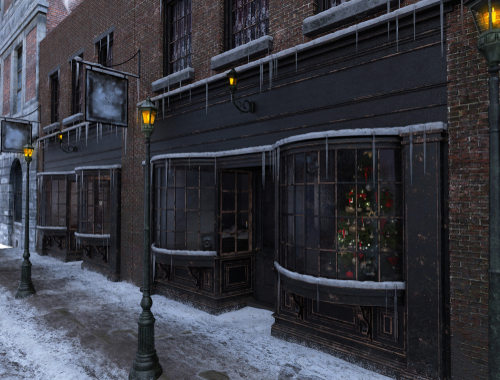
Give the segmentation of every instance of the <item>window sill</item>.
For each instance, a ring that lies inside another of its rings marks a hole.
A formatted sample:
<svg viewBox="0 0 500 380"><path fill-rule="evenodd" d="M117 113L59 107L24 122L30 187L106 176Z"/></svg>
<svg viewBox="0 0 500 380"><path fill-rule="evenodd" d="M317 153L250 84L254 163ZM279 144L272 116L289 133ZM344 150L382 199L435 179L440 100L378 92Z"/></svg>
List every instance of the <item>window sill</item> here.
<svg viewBox="0 0 500 380"><path fill-rule="evenodd" d="M152 83L152 92L157 92L155 93L161 92L170 85L180 84L184 81L186 83L194 79L194 68L187 68L180 71L171 74Z"/></svg>
<svg viewBox="0 0 500 380"><path fill-rule="evenodd" d="M318 14L307 18L303 22L303 34L309 37L317 35L328 31L343 24L347 24L365 17L371 14L387 10L387 0L352 0L350 1L329 9ZM391 7L397 4L396 0L390 0L390 5Z"/></svg>
<svg viewBox="0 0 500 380"><path fill-rule="evenodd" d="M73 125L81 122L84 120L84 116L83 113L78 113L63 119L62 124L64 126Z"/></svg>
<svg viewBox="0 0 500 380"><path fill-rule="evenodd" d="M230 50L211 58L211 70L221 70L234 65L242 61L246 61L271 51L273 46L273 37L267 35Z"/></svg>
<svg viewBox="0 0 500 380"><path fill-rule="evenodd" d="M309 299L322 301L337 304L364 306L384 306L389 302L393 306L395 294L397 298L398 305L404 305L405 282L382 282L339 280L333 280L315 277L308 275L302 275L285 269L275 262L275 266L277 270L281 275L281 284L283 288L295 294Z"/></svg>
<svg viewBox="0 0 500 380"><path fill-rule="evenodd" d="M191 267L214 267L217 254L215 251L194 251L170 250L158 248L153 244L150 249L154 252L154 260L162 264L169 265L173 265Z"/></svg>
<svg viewBox="0 0 500 380"><path fill-rule="evenodd" d="M54 123L53 123L44 127L43 128L44 135L46 135L50 134L54 132L60 128L60 123L58 122Z"/></svg>
<svg viewBox="0 0 500 380"><path fill-rule="evenodd" d="M65 235L67 231L67 227L46 226L41 226L37 225L36 229L44 235L54 235L56 236L61 235Z"/></svg>

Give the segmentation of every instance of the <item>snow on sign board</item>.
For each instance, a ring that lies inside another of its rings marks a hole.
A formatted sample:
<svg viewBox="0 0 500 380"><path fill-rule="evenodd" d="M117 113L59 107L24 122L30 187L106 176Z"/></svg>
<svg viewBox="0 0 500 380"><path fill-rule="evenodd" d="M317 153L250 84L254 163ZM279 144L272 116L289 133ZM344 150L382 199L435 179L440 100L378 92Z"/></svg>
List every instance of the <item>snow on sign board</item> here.
<svg viewBox="0 0 500 380"><path fill-rule="evenodd" d="M23 146L30 142L31 138L31 123L24 123L2 120L1 125L1 152L23 153Z"/></svg>
<svg viewBox="0 0 500 380"><path fill-rule="evenodd" d="M101 71L95 71L86 69L86 113L85 115L86 121L95 122L126 127L128 126L128 114L127 110L128 94L128 79L121 77L107 74Z"/></svg>

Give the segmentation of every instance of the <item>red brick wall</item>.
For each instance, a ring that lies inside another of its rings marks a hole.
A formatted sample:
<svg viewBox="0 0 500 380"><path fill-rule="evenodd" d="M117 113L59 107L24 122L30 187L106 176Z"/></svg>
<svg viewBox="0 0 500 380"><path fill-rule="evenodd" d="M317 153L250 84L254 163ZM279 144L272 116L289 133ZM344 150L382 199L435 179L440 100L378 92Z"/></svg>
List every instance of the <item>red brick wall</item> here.
<svg viewBox="0 0 500 380"><path fill-rule="evenodd" d="M297 0L293 1L285 0L271 0L269 6L269 33L273 38L273 53L287 49L301 43L311 40L302 34L302 25L304 19L313 15L315 8L315 0Z"/></svg>
<svg viewBox="0 0 500 380"><path fill-rule="evenodd" d="M62 0L49 0L49 8L47 12L46 19L46 34L48 35L69 13L64 4Z"/></svg>
<svg viewBox="0 0 500 380"><path fill-rule="evenodd" d="M464 7L464 28L462 29L460 15L460 5L456 5L454 12L447 16L448 105L449 151L449 225L450 237L451 335L452 379L486 379L488 368L488 309L489 221L489 189L488 80L487 63L477 50L478 35L468 8Z"/></svg>
<svg viewBox="0 0 500 380"><path fill-rule="evenodd" d="M5 14L11 5L12 4L12 0L4 0L4 14Z"/></svg>
<svg viewBox="0 0 500 380"><path fill-rule="evenodd" d="M26 85L25 100L26 102L36 96L36 64L37 42L37 29L36 27L31 31L29 32L26 38Z"/></svg>
<svg viewBox="0 0 500 380"><path fill-rule="evenodd" d="M5 59L4 63L3 72L3 115L6 115L10 113L10 82L11 60L11 54L9 54L9 56Z"/></svg>

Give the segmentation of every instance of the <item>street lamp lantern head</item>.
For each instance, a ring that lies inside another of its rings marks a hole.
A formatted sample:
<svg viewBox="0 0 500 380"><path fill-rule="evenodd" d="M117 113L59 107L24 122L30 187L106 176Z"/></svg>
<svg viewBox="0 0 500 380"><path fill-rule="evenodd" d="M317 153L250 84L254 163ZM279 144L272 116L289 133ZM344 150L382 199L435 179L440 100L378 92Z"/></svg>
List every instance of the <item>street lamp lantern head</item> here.
<svg viewBox="0 0 500 380"><path fill-rule="evenodd" d="M498 65L500 62L500 0L469 0L464 3L470 10L479 34L478 49L486 59L490 67Z"/></svg>
<svg viewBox="0 0 500 380"><path fill-rule="evenodd" d="M234 95L235 92L237 87L238 76L236 71L233 67L228 73L227 76L229 80L229 84L231 93Z"/></svg>
<svg viewBox="0 0 500 380"><path fill-rule="evenodd" d="M25 158L27 163L31 162L32 158L33 150L34 152L34 147L30 144L29 143L25 145L24 144L23 149Z"/></svg>
<svg viewBox="0 0 500 380"><path fill-rule="evenodd" d="M63 136L63 134L62 133L58 133L57 138L59 142L62 142Z"/></svg>
<svg viewBox="0 0 500 380"><path fill-rule="evenodd" d="M153 132L155 119L156 119L156 115L158 110L148 97L146 101L138 107L141 113L142 119L141 128L143 132L150 135Z"/></svg>

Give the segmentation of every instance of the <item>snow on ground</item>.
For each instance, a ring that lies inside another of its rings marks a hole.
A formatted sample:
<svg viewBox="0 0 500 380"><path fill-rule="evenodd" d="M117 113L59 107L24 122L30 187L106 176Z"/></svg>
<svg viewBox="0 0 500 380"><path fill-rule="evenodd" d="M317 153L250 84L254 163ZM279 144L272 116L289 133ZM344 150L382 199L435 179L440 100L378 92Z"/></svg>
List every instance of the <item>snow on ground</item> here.
<svg viewBox="0 0 500 380"><path fill-rule="evenodd" d="M214 316L189 306L154 294L152 311L156 319L155 334L159 334L159 326L168 326L169 332L181 331L176 336L189 335L191 340L179 342L172 337L167 343L157 340L156 348L161 362L162 344L179 344L178 351L187 350L194 356L185 360L195 366L206 366L205 370L226 371L232 380L240 379L271 380L293 379L302 380L382 380L388 378L322 352L272 337L270 333L274 319L270 311L248 307L218 316ZM96 351L90 350L76 337L70 335L64 328L54 329L39 315L51 313L47 305L15 299L12 291L7 289L4 275L7 264L19 266L22 253L21 249L0 249L0 380L23 379L44 380L127 379L131 363L126 366L119 367ZM137 287L127 282L113 283L100 274L81 270L81 262L63 263L52 258L32 254L30 259L33 265L32 278L35 285L45 279L55 287L39 291L37 300L43 296L72 298L79 297L79 302L71 303L71 312L77 316L90 315L99 309L111 310L114 324L137 330L136 322L141 310L139 305L141 297ZM206 356L194 348L200 344L216 358ZM176 364L160 362L165 368ZM217 358L224 356L224 366ZM193 343L193 350L185 346Z"/></svg>

